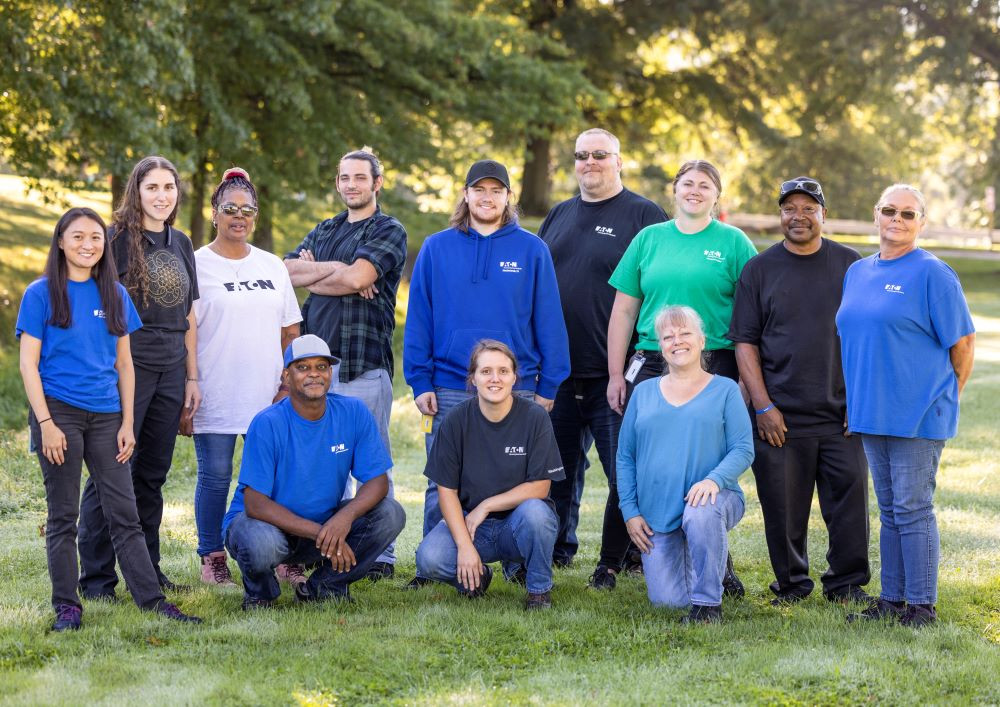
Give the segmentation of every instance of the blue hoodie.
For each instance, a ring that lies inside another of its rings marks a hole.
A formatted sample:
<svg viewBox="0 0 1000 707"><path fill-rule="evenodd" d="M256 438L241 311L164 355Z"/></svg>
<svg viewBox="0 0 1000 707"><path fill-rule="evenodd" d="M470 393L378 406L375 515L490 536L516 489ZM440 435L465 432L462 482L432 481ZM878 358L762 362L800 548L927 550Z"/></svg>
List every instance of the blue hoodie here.
<svg viewBox="0 0 1000 707"><path fill-rule="evenodd" d="M559 385L570 373L568 342L552 260L546 244L513 221L487 237L471 229L467 232L452 228L429 236L418 253L410 285L408 309L404 332L403 365L405 379L416 397L437 387L464 390L471 349L482 338L493 338L509 345L517 357L520 372L515 388L531 391L553 400Z"/></svg>

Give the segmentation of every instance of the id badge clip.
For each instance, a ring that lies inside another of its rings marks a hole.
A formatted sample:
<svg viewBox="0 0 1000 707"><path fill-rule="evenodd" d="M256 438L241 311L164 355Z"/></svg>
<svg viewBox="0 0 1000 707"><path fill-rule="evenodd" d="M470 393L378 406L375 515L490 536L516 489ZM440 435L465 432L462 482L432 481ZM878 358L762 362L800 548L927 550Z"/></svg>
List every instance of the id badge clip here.
<svg viewBox="0 0 1000 707"><path fill-rule="evenodd" d="M641 351L637 351L630 360L629 365L624 375L625 381L633 384L639 372L642 368L646 360L645 354Z"/></svg>

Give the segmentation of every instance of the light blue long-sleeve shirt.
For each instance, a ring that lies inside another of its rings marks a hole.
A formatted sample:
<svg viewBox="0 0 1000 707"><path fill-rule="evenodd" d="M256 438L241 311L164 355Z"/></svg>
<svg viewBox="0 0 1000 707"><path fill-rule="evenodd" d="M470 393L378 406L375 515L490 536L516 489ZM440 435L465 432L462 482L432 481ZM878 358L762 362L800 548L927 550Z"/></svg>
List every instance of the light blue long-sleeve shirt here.
<svg viewBox="0 0 1000 707"><path fill-rule="evenodd" d="M712 480L722 489L729 489L743 495L737 480L754 459L751 421L736 383L727 378L716 375L700 393L683 405L673 406L665 400L659 388L659 379L651 379L636 386L623 419L617 453L617 483L622 513L625 521L640 514L655 532L668 533L680 527L685 504L684 497L693 484L707 478Z"/></svg>

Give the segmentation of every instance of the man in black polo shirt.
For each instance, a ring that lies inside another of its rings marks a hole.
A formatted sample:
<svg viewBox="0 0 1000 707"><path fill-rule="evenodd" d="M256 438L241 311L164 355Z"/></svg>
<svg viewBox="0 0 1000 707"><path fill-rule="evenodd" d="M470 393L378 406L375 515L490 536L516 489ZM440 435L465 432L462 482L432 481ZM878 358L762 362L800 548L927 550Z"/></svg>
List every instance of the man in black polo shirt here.
<svg viewBox="0 0 1000 707"><path fill-rule="evenodd" d="M826 210L821 184L806 176L783 182L778 199L783 240L748 261L738 281L729 338L734 341L741 379L749 391L758 435L752 467L764 519L766 540L776 580L770 585L776 605L802 601L815 586L808 573L807 531L814 486L818 491L820 509L829 532L828 569L821 578L824 596L831 601L871 601L862 588L871 579L868 555L867 466L860 439L846 432L846 398L835 318L840 303L844 276L849 266L861 257L856 251L821 237Z"/></svg>
<svg viewBox="0 0 1000 707"><path fill-rule="evenodd" d="M572 375L560 386L550 415L566 474L565 480L553 482L551 492L559 518L559 529L553 557L557 566L569 566L578 548L576 533L588 449L595 440L598 454L609 482L609 495L605 509L600 559L589 585L595 588L613 589L617 572L621 571L630 540L619 508L614 464L621 418L607 403L607 328L615 293L607 282L633 237L644 227L669 219L661 207L623 187L621 177L622 162L619 139L605 129L593 128L578 135L573 156L580 194L555 206L544 220L538 235L548 244L553 258L570 345Z"/></svg>
<svg viewBox="0 0 1000 707"><path fill-rule="evenodd" d="M326 341L332 352L342 361L332 392L361 399L374 416L384 445L390 447L388 430L392 401L392 375L394 364L391 344L395 321L396 295L407 251L407 235L399 221L381 212L376 200L383 181L382 165L372 152L361 150L346 153L339 163L336 189L348 209L317 225L296 248L284 257L293 285L306 288L310 293L303 306L302 334L312 333ZM390 546L369 571L370 580L394 576L394 545ZM301 580L300 568L294 566L292 580ZM393 496L390 471L390 497Z"/></svg>

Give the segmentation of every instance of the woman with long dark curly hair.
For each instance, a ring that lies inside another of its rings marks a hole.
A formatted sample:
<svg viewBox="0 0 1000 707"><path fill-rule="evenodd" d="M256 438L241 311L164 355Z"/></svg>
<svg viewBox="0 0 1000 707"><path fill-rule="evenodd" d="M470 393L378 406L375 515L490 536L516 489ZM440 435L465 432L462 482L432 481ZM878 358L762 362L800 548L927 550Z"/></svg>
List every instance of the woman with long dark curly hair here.
<svg viewBox="0 0 1000 707"><path fill-rule="evenodd" d="M180 181L176 167L163 157L149 156L136 163L112 220L109 236L117 272L138 312L143 325L132 338L131 348L135 371L135 452L131 465L137 509L147 548L162 588L177 589L160 568L159 532L163 508L162 488L171 465L179 419L183 409L193 412L200 405L193 303L199 297L193 247L188 237L172 226L178 213ZM118 579L115 570L115 553L95 483L89 479L84 490L80 521L81 591L85 598L113 598Z"/></svg>

